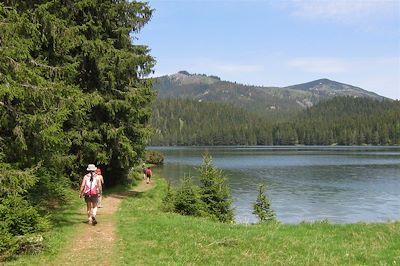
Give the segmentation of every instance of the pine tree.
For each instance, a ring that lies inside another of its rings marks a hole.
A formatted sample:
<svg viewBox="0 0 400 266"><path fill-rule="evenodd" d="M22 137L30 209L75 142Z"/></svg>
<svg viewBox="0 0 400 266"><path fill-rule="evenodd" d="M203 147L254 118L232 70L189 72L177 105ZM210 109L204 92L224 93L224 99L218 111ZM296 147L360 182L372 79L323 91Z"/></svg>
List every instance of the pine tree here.
<svg viewBox="0 0 400 266"><path fill-rule="evenodd" d="M258 188L258 194L256 202L253 205L253 214L257 215L261 222L275 221L276 220L276 216L274 211L271 207L270 201L269 200L267 196L266 197L267 185L265 184L260 184Z"/></svg>
<svg viewBox="0 0 400 266"><path fill-rule="evenodd" d="M172 193L169 194L175 198L173 198L174 208L174 212L184 215L193 216L206 216L205 205L201 198L200 188L194 184L192 178L189 176L185 176L181 182L180 186L176 190L173 195Z"/></svg>
<svg viewBox="0 0 400 266"><path fill-rule="evenodd" d="M6 1L0 4L0 37L2 49L0 49L0 84L1 146L3 147L6 161L19 162L21 167L30 167L40 162L57 171L65 171L73 180L80 177L82 169L89 163L100 164L109 177L108 182L117 183L127 176L128 169L141 159L151 131L147 123L151 114L151 103L155 96L151 82L144 77L151 73L155 61L149 54L149 49L145 46L135 44L131 35L138 32L152 17L152 9L145 3L123 0L119 1L105 0L80 0L74 1L49 0L45 1Z"/></svg>
<svg viewBox="0 0 400 266"><path fill-rule="evenodd" d="M219 221L224 222L232 222L234 218L233 210L231 207L232 201L230 191L228 186L226 182L227 180L220 169L218 169L213 165L212 158L207 152L203 157L203 164L199 167L201 187L201 195L202 201L206 204L207 212L212 216L216 217Z"/></svg>

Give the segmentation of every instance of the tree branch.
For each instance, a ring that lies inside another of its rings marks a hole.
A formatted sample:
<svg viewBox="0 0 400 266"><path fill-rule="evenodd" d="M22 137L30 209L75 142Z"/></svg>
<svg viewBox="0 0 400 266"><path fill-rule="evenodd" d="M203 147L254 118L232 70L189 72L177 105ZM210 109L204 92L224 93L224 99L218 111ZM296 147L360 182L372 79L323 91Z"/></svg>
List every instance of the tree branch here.
<svg viewBox="0 0 400 266"><path fill-rule="evenodd" d="M53 71L57 71L61 69L58 67L54 67L40 63L39 63L32 59L31 58L29 62L36 66L45 68L50 69Z"/></svg>
<svg viewBox="0 0 400 266"><path fill-rule="evenodd" d="M12 58L8 56L6 56L4 57L8 59L15 65L19 65L21 63L19 63L15 60Z"/></svg>

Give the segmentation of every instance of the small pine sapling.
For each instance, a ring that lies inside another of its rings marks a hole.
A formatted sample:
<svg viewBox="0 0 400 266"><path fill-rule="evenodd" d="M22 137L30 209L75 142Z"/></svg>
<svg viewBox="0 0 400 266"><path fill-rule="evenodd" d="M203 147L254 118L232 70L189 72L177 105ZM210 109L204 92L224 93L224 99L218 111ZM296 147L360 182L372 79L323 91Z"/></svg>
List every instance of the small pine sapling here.
<svg viewBox="0 0 400 266"><path fill-rule="evenodd" d="M267 189L267 185L265 184L260 184L258 188L258 194L257 199L255 203L253 203L253 214L255 214L260 220L260 222L276 221L276 216L274 211L271 207L271 203L266 194Z"/></svg>

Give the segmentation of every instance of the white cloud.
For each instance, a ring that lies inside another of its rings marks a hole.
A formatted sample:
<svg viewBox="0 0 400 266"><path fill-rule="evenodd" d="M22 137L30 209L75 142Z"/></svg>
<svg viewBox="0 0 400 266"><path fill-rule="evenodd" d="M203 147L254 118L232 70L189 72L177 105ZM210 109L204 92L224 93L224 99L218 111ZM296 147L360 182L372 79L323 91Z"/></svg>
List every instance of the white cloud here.
<svg viewBox="0 0 400 266"><path fill-rule="evenodd" d="M193 58L179 58L181 59L173 58L165 58L158 63L155 68L157 72L152 76L158 76L175 73L181 70L185 70L191 73L195 73L213 75L218 75L222 76L226 75L230 76L234 76L242 74L252 74L259 73L265 70L264 65L256 63L254 64L244 61L235 62L209 58L205 57L195 57ZM167 63L164 62L174 61L173 68Z"/></svg>
<svg viewBox="0 0 400 266"><path fill-rule="evenodd" d="M378 57L356 58L347 59L343 58L327 57L304 57L302 58L296 58L288 60L287 63L288 67L296 68L304 72L314 73L319 74L333 74L350 72L360 72L375 71L379 72L380 69L400 69L400 57Z"/></svg>
<svg viewBox="0 0 400 266"><path fill-rule="evenodd" d="M239 59L236 61L219 59L204 57L197 57L195 58L191 58L186 61L186 65L189 65L188 70L189 72L192 71L195 73L200 73L199 70L202 69L207 69L207 73L222 75L226 74L231 75L243 73L253 73L263 71L264 69L262 64L254 63L250 63L243 59Z"/></svg>
<svg viewBox="0 0 400 266"><path fill-rule="evenodd" d="M374 17L381 17L385 18L390 17L399 17L400 11L400 1L396 0L294 0L290 1L285 1L283 5L280 5L285 9L290 10L294 16L302 17L308 19L317 19L332 20L334 21L348 23L362 19Z"/></svg>
<svg viewBox="0 0 400 266"><path fill-rule="evenodd" d="M253 72L258 72L263 70L263 67L260 65L256 65L236 64L218 64L214 66L216 67L215 68L220 71L230 73L239 73L248 72L246 73Z"/></svg>
<svg viewBox="0 0 400 266"><path fill-rule="evenodd" d="M299 69L304 72L316 73L323 74L331 74L344 72L348 71L350 65L348 61L342 59L334 58L317 58L314 57L310 58L297 58L287 61L288 66L293 67Z"/></svg>

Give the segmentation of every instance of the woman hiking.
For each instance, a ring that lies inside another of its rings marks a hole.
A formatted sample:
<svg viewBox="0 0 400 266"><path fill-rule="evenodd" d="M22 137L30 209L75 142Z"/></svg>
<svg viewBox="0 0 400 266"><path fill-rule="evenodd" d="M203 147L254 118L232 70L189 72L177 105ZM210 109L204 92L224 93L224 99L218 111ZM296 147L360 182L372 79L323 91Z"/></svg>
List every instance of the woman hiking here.
<svg viewBox="0 0 400 266"><path fill-rule="evenodd" d="M80 197L84 196L87 207L87 211L88 223L92 223L93 225L97 224L96 216L97 210L97 204L99 192L100 182L95 172L97 168L94 164L89 164L87 168L88 173L83 177L82 183L80 187Z"/></svg>
<svg viewBox="0 0 400 266"><path fill-rule="evenodd" d="M147 169L145 163L142 164L143 179L144 181L146 178L146 171Z"/></svg>
<svg viewBox="0 0 400 266"><path fill-rule="evenodd" d="M145 175L146 175L147 179L146 183L149 184L152 176L153 175L152 171L150 167L147 167Z"/></svg>
<svg viewBox="0 0 400 266"><path fill-rule="evenodd" d="M96 171L96 175L99 181L99 190L97 206L98 208L102 208L103 207L102 204L103 187L104 185L104 178L102 174L101 169L97 167Z"/></svg>

